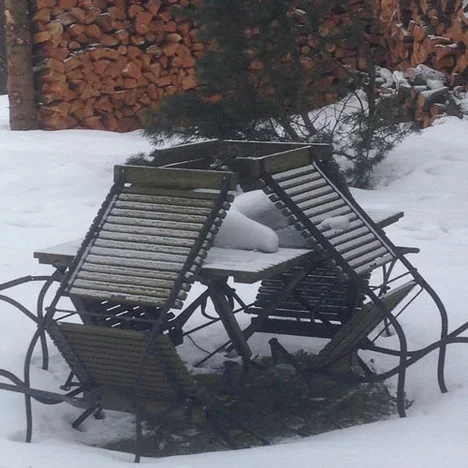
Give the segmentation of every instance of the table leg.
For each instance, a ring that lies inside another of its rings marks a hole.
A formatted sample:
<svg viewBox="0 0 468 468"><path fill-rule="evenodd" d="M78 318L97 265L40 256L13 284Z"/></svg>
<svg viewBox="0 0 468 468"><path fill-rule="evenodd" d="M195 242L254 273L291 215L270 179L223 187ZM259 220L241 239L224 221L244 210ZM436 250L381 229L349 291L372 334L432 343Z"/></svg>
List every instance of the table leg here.
<svg viewBox="0 0 468 468"><path fill-rule="evenodd" d="M226 286L226 280L219 280L213 282L210 286L210 296L214 306L232 343L233 348L246 362L251 357L252 352L234 315L233 310L228 300L224 291Z"/></svg>

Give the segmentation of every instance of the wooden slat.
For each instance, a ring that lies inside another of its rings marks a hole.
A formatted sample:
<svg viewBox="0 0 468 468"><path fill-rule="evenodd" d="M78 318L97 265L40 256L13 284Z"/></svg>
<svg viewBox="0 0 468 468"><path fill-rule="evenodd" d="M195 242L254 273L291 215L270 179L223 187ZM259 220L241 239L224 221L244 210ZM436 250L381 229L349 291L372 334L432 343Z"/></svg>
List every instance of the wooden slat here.
<svg viewBox="0 0 468 468"><path fill-rule="evenodd" d="M207 215L200 215L198 210L196 214L191 212L189 218L186 213L176 213L156 211L148 211L114 208L111 211L111 216L117 216L121 218L132 218L154 220L158 220L178 222L189 222L202 224L207 220Z"/></svg>
<svg viewBox="0 0 468 468"><path fill-rule="evenodd" d="M297 168L278 173L272 175L273 179L281 185L281 183L287 180L315 173L318 173L312 165L307 165L305 166L297 167Z"/></svg>
<svg viewBox="0 0 468 468"><path fill-rule="evenodd" d="M133 294L121 294L98 290L84 289L82 288L74 287L70 289L70 294L73 295L82 296L86 298L92 298L101 300L105 299L113 301L120 301L133 304L153 306L161 307L165 307L166 303L162 299L153 297ZM173 307L179 309L183 306L183 302L177 299L174 303Z"/></svg>
<svg viewBox="0 0 468 468"><path fill-rule="evenodd" d="M91 281L108 282L125 284L129 284L129 276L125 276L116 274L106 273L108 274L100 273L96 273L83 270L78 273L77 278L78 279L86 280ZM138 286L144 286L169 289L173 287L174 281L163 280L133 276L131 278L131 284ZM185 285L183 289L188 289Z"/></svg>
<svg viewBox="0 0 468 468"><path fill-rule="evenodd" d="M132 233L131 240L128 235L128 234L120 232L101 231L99 235L99 239L106 239L110 240L123 241L140 242L145 244L149 244L165 246L172 247L170 246L179 247L186 247L191 248L194 244L194 239L188 238L184 238L161 236L155 236L139 234Z"/></svg>
<svg viewBox="0 0 468 468"><path fill-rule="evenodd" d="M182 266L185 262L187 258L187 255L180 255L167 253L142 251L136 250L111 248L97 247L93 246L90 251L90 255L106 256L131 259L137 259L169 262L178 264ZM163 249L167 251L171 249Z"/></svg>
<svg viewBox="0 0 468 468"><path fill-rule="evenodd" d="M353 267L357 275L362 275L366 274L372 270L384 265L394 260L394 256L390 254L386 254L382 256L382 257L375 260L368 264L357 267Z"/></svg>
<svg viewBox="0 0 468 468"><path fill-rule="evenodd" d="M106 223L126 225L137 227L142 227L159 228L180 230L187 231L194 231L199 232L204 224L201 223L196 223L188 222L187 217L184 222L177 222L166 220L153 220L136 218L132 218L117 216L109 215L105 221Z"/></svg>
<svg viewBox="0 0 468 468"><path fill-rule="evenodd" d="M301 194L305 193L309 193L310 194L315 188L323 186L323 182L319 179L320 180L305 183L301 184L289 189L286 189L285 192L289 197L296 197Z"/></svg>
<svg viewBox="0 0 468 468"><path fill-rule="evenodd" d="M106 239L99 238L94 241L94 247L99 247L111 249L119 249L136 251L145 252L154 252L157 247L155 247L155 244L149 244L137 242L125 241L114 241ZM165 252L169 250L171 254L187 256L191 250L189 247L179 247L171 246L170 249L164 247ZM198 254L201 257L206 257L207 253L203 248Z"/></svg>
<svg viewBox="0 0 468 468"><path fill-rule="evenodd" d="M323 221L328 218L345 215L349 214L351 211L349 207L348 206L344 206L332 210L327 212L328 211L318 210L324 213L317 215L313 212L312 213L308 213L308 216L312 216L309 218L313 224L319 224Z"/></svg>
<svg viewBox="0 0 468 468"><path fill-rule="evenodd" d="M124 258L93 255L88 255L85 262L104 265L112 265L118 267L126 267L142 269L149 269L165 271L180 272L182 265L183 264L177 263L162 262L147 260L130 259Z"/></svg>
<svg viewBox="0 0 468 468"><path fill-rule="evenodd" d="M103 231L113 232L117 232L129 234L146 235L156 237L174 237L186 239L196 239L200 233L196 231L185 231L173 229L153 228L148 228L133 226L122 225L106 222L103 227Z"/></svg>
<svg viewBox="0 0 468 468"><path fill-rule="evenodd" d="M326 194L335 193L333 189L325 183L327 181L323 181L322 185L309 192L306 192L302 194L290 197L297 204L303 203Z"/></svg>
<svg viewBox="0 0 468 468"><path fill-rule="evenodd" d="M147 287L134 284L131 282L124 284L118 284L107 282L92 281L77 279L72 284L71 289L75 288L106 291L110 293L140 295L163 299L167 299L171 292L171 289L155 288ZM185 299L184 293L180 292L179 295Z"/></svg>
<svg viewBox="0 0 468 468"><path fill-rule="evenodd" d="M178 276L178 272L176 271L171 272L167 271L154 270L137 268L125 267L119 266L118 270L112 265L108 265L85 263L82 267L82 271L109 274L113 274L117 273L122 276L129 276L150 278L158 280L168 280L166 281L175 280Z"/></svg>
<svg viewBox="0 0 468 468"><path fill-rule="evenodd" d="M349 265L353 268L355 269L360 266L368 263L371 262L389 252L387 250L385 247L379 247L371 252L353 259L349 261Z"/></svg>
<svg viewBox="0 0 468 468"><path fill-rule="evenodd" d="M295 177L289 178L282 180L279 184L283 190L289 189L307 183L309 183L322 178L318 172L314 171L310 171L305 174L302 174Z"/></svg>
<svg viewBox="0 0 468 468"><path fill-rule="evenodd" d="M121 194L114 206L118 209L144 212L149 213L168 213L186 215L208 215L211 211L211 207L203 206L199 207L195 206L191 206L188 203L179 205L175 205L163 204L155 202L148 202L131 200L126 194Z"/></svg>
<svg viewBox="0 0 468 468"><path fill-rule="evenodd" d="M190 190L200 188L200 187L219 190L223 179L227 178L229 182L229 189L236 189L237 178L234 173L225 172L184 169L155 168L146 166L133 166L129 165L121 166L117 165L114 169L114 180L136 185L144 185L166 189Z"/></svg>
<svg viewBox="0 0 468 468"><path fill-rule="evenodd" d="M324 236L329 240L332 245L337 246L345 244L343 243L351 242L357 239L370 233L370 231L367 226L363 225L361 221L357 222L352 222L348 224L348 228L339 232L334 231L336 230L328 229L327 231L323 231ZM330 235L330 231L334 234Z"/></svg>
<svg viewBox="0 0 468 468"><path fill-rule="evenodd" d="M314 198L308 200L297 204L298 207L302 210L306 210L318 207L334 201L340 199L338 194L334 193L328 193L328 194Z"/></svg>
<svg viewBox="0 0 468 468"><path fill-rule="evenodd" d="M361 257L369 252L374 252L380 249L382 245L379 240L375 240L364 244L363 245L357 246L355 248L344 253L340 252L345 260L350 261L359 257ZM387 252L386 248L384 252Z"/></svg>

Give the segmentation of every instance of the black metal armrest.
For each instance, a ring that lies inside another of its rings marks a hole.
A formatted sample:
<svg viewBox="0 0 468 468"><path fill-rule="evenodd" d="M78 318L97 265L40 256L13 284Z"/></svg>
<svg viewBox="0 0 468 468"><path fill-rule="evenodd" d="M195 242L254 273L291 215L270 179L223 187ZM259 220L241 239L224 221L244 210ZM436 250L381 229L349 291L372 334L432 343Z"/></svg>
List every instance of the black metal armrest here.
<svg viewBox="0 0 468 468"><path fill-rule="evenodd" d="M420 252L420 249L415 247L409 247L401 246L397 246L396 248L400 254L404 255L409 254L415 254Z"/></svg>

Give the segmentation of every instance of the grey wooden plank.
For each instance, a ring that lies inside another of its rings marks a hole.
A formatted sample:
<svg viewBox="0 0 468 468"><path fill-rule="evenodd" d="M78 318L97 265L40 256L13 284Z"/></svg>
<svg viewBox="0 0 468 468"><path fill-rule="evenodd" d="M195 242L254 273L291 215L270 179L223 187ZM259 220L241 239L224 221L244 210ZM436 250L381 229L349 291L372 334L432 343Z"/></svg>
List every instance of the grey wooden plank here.
<svg viewBox="0 0 468 468"><path fill-rule="evenodd" d="M340 244L354 240L370 233L369 228L363 224L361 220L356 220L348 223L348 228L342 231L338 231L333 229L327 229L322 232L327 239L334 245L340 245Z"/></svg>
<svg viewBox="0 0 468 468"><path fill-rule="evenodd" d="M319 179L319 180L298 185L292 188L286 189L285 192L289 197L295 197L306 192L309 193L315 189L315 188L323 186L324 185L319 185L323 182Z"/></svg>
<svg viewBox="0 0 468 468"><path fill-rule="evenodd" d="M283 190L290 189L294 187L313 182L319 179L323 179L321 175L317 171L313 171L299 176L285 179L280 181L279 184Z"/></svg>
<svg viewBox="0 0 468 468"><path fill-rule="evenodd" d="M130 199L126 196L121 195L114 205L117 209L136 211L151 213L169 213L185 215L195 215L206 216L210 214L212 210L212 206L192 206L188 203L177 205L166 204L155 202L136 200Z"/></svg>
<svg viewBox="0 0 468 468"><path fill-rule="evenodd" d="M130 281L126 284L122 284L107 282L92 281L80 279L76 279L71 286L77 288L106 291L112 293L117 293L148 296L152 297L161 298L164 300L168 298L171 292L171 289L165 288L147 287L134 284Z"/></svg>
<svg viewBox="0 0 468 468"><path fill-rule="evenodd" d="M98 273L82 270L77 274L77 279L92 281L108 282L126 284L130 283L139 286L144 286L160 288L172 288L174 285L174 281L163 280L159 279L131 276L127 276L109 273ZM188 289L188 285L183 285L184 290Z"/></svg>
<svg viewBox="0 0 468 468"><path fill-rule="evenodd" d="M155 228L150 228L140 227L128 225L122 225L109 222L105 222L101 230L116 233L121 233L141 235L146 235L156 237L175 237L185 239L190 239L195 240L199 236L199 232L195 231L185 231L173 229ZM131 237L132 236L128 236L130 241Z"/></svg>
<svg viewBox="0 0 468 468"><path fill-rule="evenodd" d="M145 243L126 241L116 241L105 239L99 238L94 241L94 246L99 247L111 249L119 249L136 251L147 252L153 252L158 251L158 247L160 250L168 251L169 250L171 254L187 256L192 249L188 247L179 247L173 246L169 249L160 245L159 247L155 244ZM206 257L207 253L205 249L201 249L198 255L202 257Z"/></svg>
<svg viewBox="0 0 468 468"><path fill-rule="evenodd" d="M327 182L323 180L321 185L319 185L309 192L306 192L290 198L297 204L304 202L313 198L335 192L333 188L325 183Z"/></svg>
<svg viewBox="0 0 468 468"><path fill-rule="evenodd" d="M310 198L306 201L297 203L297 206L302 210L307 210L312 209L325 204L336 201L340 199L339 195L335 193L329 193L324 195L315 197L315 196ZM311 194L314 195L316 194Z"/></svg>
<svg viewBox="0 0 468 468"><path fill-rule="evenodd" d="M171 254L153 250L153 252L135 250L99 247L100 246L93 246L89 253L92 255L106 256L133 259L137 259L157 261L162 261L179 264L182 266L187 260L187 255ZM167 251L171 249L163 249Z"/></svg>
<svg viewBox="0 0 468 468"><path fill-rule="evenodd" d="M223 179L227 179L229 184L229 188L235 190L237 182L237 177L235 173L207 170L159 168L144 166L118 165L114 167L114 180L139 186L144 185L161 188L183 190L190 190L199 188L220 189Z"/></svg>
<svg viewBox="0 0 468 468"><path fill-rule="evenodd" d="M161 219L162 220L140 219L142 218L116 216L111 214L105 220L106 223L119 224L140 227L149 227L180 230L185 231L195 231L199 232L203 228L203 223L190 222L187 218L183 221L173 221Z"/></svg>
<svg viewBox="0 0 468 468"><path fill-rule="evenodd" d="M301 166L294 169L289 170L279 173L277 173L272 176L275 181L281 185L284 182L291 179L295 179L301 177L308 176L311 174L318 174L315 168L311 165L304 165L306 166Z"/></svg>
<svg viewBox="0 0 468 468"><path fill-rule="evenodd" d="M99 239L121 241L140 242L146 244L154 244L155 246L184 247L192 248L195 240L194 238L188 238L170 237L170 235L163 236L165 235L158 236L134 233L130 236L124 232L115 232L103 230L99 234Z"/></svg>
<svg viewBox="0 0 468 468"><path fill-rule="evenodd" d="M375 235L366 229L363 229L363 233L358 236L354 236L354 238L345 242L342 241L341 243L333 242L332 243L338 251L343 254L344 253L366 244L376 239Z"/></svg>
<svg viewBox="0 0 468 468"><path fill-rule="evenodd" d="M132 304L144 305L160 307L172 307L180 309L184 303L179 300L175 300L173 305L168 303L160 298L155 298L155 297L132 294L113 293L105 291L73 287L69 291L70 295L76 295L81 297L94 299L116 301Z"/></svg>
<svg viewBox="0 0 468 468"><path fill-rule="evenodd" d="M118 269L113 265L93 264L94 263L85 262L82 267L82 272L94 272L100 274L110 274L112 275L117 274L126 277L128 276L138 278L138 277L155 279L156 280L165 280L169 281L177 279L179 275L179 271L162 271L157 269L137 268L119 266Z"/></svg>
<svg viewBox="0 0 468 468"><path fill-rule="evenodd" d="M329 211L325 211L318 215L317 216L315 212L304 214L308 215L311 222L318 225L323 221L328 218L350 214L351 212L350 208L346 205ZM310 210L313 211L315 210Z"/></svg>
<svg viewBox="0 0 468 468"><path fill-rule="evenodd" d="M342 255L344 259L348 261L352 261L355 259L371 252L375 252L379 250L383 247L380 241L377 239L373 241L362 245L343 254ZM385 253L389 252L385 248Z"/></svg>
<svg viewBox="0 0 468 468"><path fill-rule="evenodd" d="M160 220L178 222L187 222L203 224L207 220L207 215L191 214L187 217L187 213L180 213L162 212L154 211L132 210L127 209L113 208L111 211L110 215L125 218L135 218L153 220Z"/></svg>
<svg viewBox="0 0 468 468"><path fill-rule="evenodd" d="M388 254L388 250L384 247L379 247L371 252L353 259L348 262L351 267L355 269L363 265L368 264L385 255Z"/></svg>
<svg viewBox="0 0 468 468"><path fill-rule="evenodd" d="M86 257L86 262L104 265L112 265L118 267L126 267L144 269L167 271L180 272L182 267L182 263L162 262L149 260L131 259L116 257L100 256L91 254Z"/></svg>

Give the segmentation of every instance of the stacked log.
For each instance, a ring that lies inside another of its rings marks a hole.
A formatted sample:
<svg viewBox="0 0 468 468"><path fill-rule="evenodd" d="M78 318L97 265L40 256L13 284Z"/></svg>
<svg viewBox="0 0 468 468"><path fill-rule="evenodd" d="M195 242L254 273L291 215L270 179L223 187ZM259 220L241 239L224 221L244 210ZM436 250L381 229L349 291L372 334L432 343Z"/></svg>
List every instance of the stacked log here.
<svg viewBox="0 0 468 468"><path fill-rule="evenodd" d="M87 128L125 132L141 128L148 110L154 109L164 96L189 90L196 87L195 62L206 46L197 40L197 25L184 14L184 9L188 8L192 0L130 0L36 0L32 20L37 97L41 126L46 129Z"/></svg>
<svg viewBox="0 0 468 468"><path fill-rule="evenodd" d="M468 7L464 0L382 0L380 14L381 29L387 43L389 54L388 66L402 70L422 64L443 72L448 76L450 85L455 86L464 82L468 76Z"/></svg>
<svg viewBox="0 0 468 468"><path fill-rule="evenodd" d="M462 101L466 98L467 86L450 87L446 75L423 64L401 71L392 72L387 69L379 69L377 75L377 91L382 99L396 98L395 112L398 112L399 116L417 124L421 128L425 128L431 125L440 118L447 115L461 117L464 112Z"/></svg>

